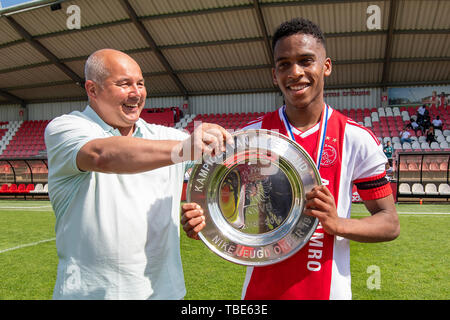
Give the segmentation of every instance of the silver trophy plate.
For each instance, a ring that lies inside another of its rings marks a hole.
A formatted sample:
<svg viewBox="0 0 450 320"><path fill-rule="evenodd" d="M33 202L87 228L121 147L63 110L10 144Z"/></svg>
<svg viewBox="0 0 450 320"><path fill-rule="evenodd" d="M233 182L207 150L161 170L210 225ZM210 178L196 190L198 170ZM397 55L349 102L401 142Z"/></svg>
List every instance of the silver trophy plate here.
<svg viewBox="0 0 450 320"><path fill-rule="evenodd" d="M277 263L290 257L303 247L309 240L318 225L318 219L304 214L305 194L321 183L320 175L312 159L303 148L283 135L273 131L255 129L233 133L234 146L227 145L226 151L222 154L214 157L206 156L192 170L187 188L187 201L199 204L204 210L206 226L198 235L207 247L224 259L238 264L250 266L262 266Z"/></svg>

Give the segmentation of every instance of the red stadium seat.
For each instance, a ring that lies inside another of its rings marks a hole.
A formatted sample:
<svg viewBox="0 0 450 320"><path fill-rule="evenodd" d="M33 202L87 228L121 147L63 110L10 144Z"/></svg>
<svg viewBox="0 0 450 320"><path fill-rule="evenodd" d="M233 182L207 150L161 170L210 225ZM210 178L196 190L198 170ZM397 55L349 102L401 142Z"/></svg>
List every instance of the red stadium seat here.
<svg viewBox="0 0 450 320"><path fill-rule="evenodd" d="M405 162L401 162L400 165L400 171L408 171L408 166Z"/></svg>
<svg viewBox="0 0 450 320"><path fill-rule="evenodd" d="M15 184L11 184L8 189L9 194L10 193L14 193L17 192L17 185Z"/></svg>
<svg viewBox="0 0 450 320"><path fill-rule="evenodd" d="M440 169L439 164L438 164L435 162L431 162L430 165L430 171L439 171Z"/></svg>
<svg viewBox="0 0 450 320"><path fill-rule="evenodd" d="M9 189L7 184L3 184L0 189L0 193L6 193L8 192L8 188Z"/></svg>

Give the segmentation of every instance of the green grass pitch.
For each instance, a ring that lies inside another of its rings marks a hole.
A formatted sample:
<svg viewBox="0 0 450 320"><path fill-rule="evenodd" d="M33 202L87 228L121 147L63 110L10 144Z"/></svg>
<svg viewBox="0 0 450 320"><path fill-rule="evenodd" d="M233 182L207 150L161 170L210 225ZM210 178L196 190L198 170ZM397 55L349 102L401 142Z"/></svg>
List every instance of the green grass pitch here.
<svg viewBox="0 0 450 320"><path fill-rule="evenodd" d="M371 244L351 242L351 266L353 299L358 300L385 299L389 300L428 299L446 300L450 298L450 240L447 233L450 228L450 205L413 205L401 204L396 206L400 214L401 232L399 238L392 242ZM46 300L51 298L56 275L56 269L58 260L54 238L54 214L48 201L16 201L0 200L0 300ZM186 300L209 299L225 299L236 300L240 299L243 280L245 276L245 267L233 264L222 259L207 249L202 242L188 239L181 230L181 252L187 291ZM353 204L351 217L360 218L369 214L362 204ZM372 279L378 273L377 280Z"/></svg>

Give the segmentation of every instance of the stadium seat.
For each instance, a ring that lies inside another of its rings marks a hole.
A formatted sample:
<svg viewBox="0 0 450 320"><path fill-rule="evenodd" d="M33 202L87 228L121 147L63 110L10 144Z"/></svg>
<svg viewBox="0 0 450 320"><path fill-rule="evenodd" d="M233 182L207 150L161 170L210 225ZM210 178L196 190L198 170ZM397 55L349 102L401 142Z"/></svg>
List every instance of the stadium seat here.
<svg viewBox="0 0 450 320"><path fill-rule="evenodd" d="M441 141L443 142L440 142L440 147L442 150L449 149L449 143L445 141Z"/></svg>
<svg viewBox="0 0 450 320"><path fill-rule="evenodd" d="M43 188L43 192L49 193L48 192L48 184L45 184Z"/></svg>
<svg viewBox="0 0 450 320"><path fill-rule="evenodd" d="M425 186L425 194L430 195L438 195L439 193L437 189L435 184L431 183L427 183Z"/></svg>
<svg viewBox="0 0 450 320"><path fill-rule="evenodd" d="M0 193L6 193L8 192L8 188L9 189L7 184L3 184L0 189Z"/></svg>
<svg viewBox="0 0 450 320"><path fill-rule="evenodd" d="M26 188L26 192L28 192L28 193L33 191L35 187L34 184L28 184Z"/></svg>
<svg viewBox="0 0 450 320"><path fill-rule="evenodd" d="M410 143L406 142L404 142L402 146L403 150L406 151L412 151L412 147Z"/></svg>
<svg viewBox="0 0 450 320"><path fill-rule="evenodd" d="M398 143L396 141L393 145L393 149L396 150L401 150L399 151L403 150L401 143Z"/></svg>
<svg viewBox="0 0 450 320"><path fill-rule="evenodd" d="M405 121L410 121L410 117L408 112L406 110L401 112L402 120Z"/></svg>
<svg viewBox="0 0 450 320"><path fill-rule="evenodd" d="M439 150L441 149L439 144L436 142L432 142L430 146L432 150Z"/></svg>
<svg viewBox="0 0 450 320"><path fill-rule="evenodd" d="M415 195L424 195L425 193L423 185L420 183L414 183L412 187L412 194Z"/></svg>
<svg viewBox="0 0 450 320"><path fill-rule="evenodd" d="M416 141L414 141L411 146L414 151L420 151L421 149L420 143Z"/></svg>
<svg viewBox="0 0 450 320"><path fill-rule="evenodd" d="M26 185L24 184L19 184L18 189L17 187L17 192L21 193L25 193L26 191Z"/></svg>
<svg viewBox="0 0 450 320"><path fill-rule="evenodd" d="M38 193L43 192L43 184L39 183L37 184L36 185L34 189L31 193Z"/></svg>
<svg viewBox="0 0 450 320"><path fill-rule="evenodd" d="M448 184L444 183L442 183L441 185L440 183L438 190L440 195L449 195L450 197L450 186Z"/></svg>
<svg viewBox="0 0 450 320"><path fill-rule="evenodd" d="M405 162L401 162L399 167L400 171L408 171L408 166Z"/></svg>
<svg viewBox="0 0 450 320"><path fill-rule="evenodd" d="M440 171L440 167L438 163L434 162L431 162L430 165L430 171Z"/></svg>
<svg viewBox="0 0 450 320"><path fill-rule="evenodd" d="M405 194L409 195L411 194L411 190L409 184L405 183L401 183L399 186L399 193L401 194Z"/></svg>
<svg viewBox="0 0 450 320"><path fill-rule="evenodd" d="M429 146L428 142L422 142L421 144L421 148L424 150L431 151L430 144Z"/></svg>
<svg viewBox="0 0 450 320"><path fill-rule="evenodd" d="M10 193L14 193L17 192L17 185L15 184L11 184L8 189L9 194Z"/></svg>
<svg viewBox="0 0 450 320"><path fill-rule="evenodd" d="M419 171L419 166L414 162L412 162L408 164L408 170L411 171Z"/></svg>

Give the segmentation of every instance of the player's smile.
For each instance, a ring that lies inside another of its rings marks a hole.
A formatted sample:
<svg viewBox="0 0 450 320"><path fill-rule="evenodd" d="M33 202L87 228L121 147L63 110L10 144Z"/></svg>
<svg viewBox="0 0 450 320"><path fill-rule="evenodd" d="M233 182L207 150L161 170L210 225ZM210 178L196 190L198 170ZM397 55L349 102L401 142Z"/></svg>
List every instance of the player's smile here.
<svg viewBox="0 0 450 320"><path fill-rule="evenodd" d="M310 86L310 84L308 83L294 83L296 84L291 84L285 87L289 90L293 92L293 94L298 95L304 94L306 91Z"/></svg>

